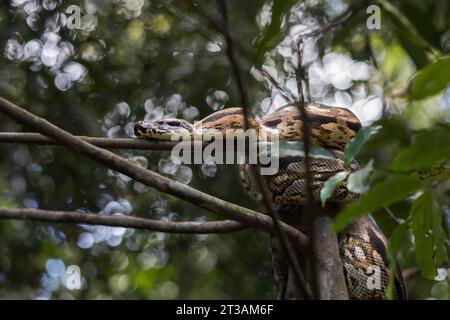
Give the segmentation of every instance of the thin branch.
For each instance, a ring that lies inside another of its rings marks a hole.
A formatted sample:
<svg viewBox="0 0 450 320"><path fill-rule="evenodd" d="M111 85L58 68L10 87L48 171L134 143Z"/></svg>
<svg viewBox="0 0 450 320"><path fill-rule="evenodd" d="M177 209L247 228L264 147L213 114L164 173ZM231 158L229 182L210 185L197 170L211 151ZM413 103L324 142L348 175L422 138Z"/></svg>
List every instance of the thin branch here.
<svg viewBox="0 0 450 320"><path fill-rule="evenodd" d="M351 7L346 11L339 15L334 18L327 23L315 30L299 35L299 41L307 38L314 37L318 37L318 38L322 36L336 27L346 22L357 13L361 10L366 7L369 1L363 1Z"/></svg>
<svg viewBox="0 0 450 320"><path fill-rule="evenodd" d="M278 81L271 76L266 70L262 69L260 70L262 74L271 84L283 97L287 102L294 102L298 100L295 96L290 90L286 88L287 89L282 88Z"/></svg>
<svg viewBox="0 0 450 320"><path fill-rule="evenodd" d="M269 192L266 180L258 172L258 165L250 165L250 172L256 179L257 187L261 193L265 205L268 210L273 222L275 232L275 236L279 239L292 267L295 279L304 297L311 300L313 296L305 277L302 272L298 258L290 242L285 233L281 230L280 225L281 225L280 218L272 202L270 201ZM241 105L244 111L245 125L245 129L250 128L249 121L250 111L248 107L249 105L247 94L241 69L234 53L234 42L230 32L228 15L227 0L218 0L218 6L223 18L224 31L224 35L226 43L226 53L233 71L238 89Z"/></svg>
<svg viewBox="0 0 450 320"><path fill-rule="evenodd" d="M171 4L164 1L158 1L166 10L180 21L184 21L189 23L196 28L197 31L210 41L217 44L221 49L224 49L224 44L215 34L211 32L206 28L201 23L196 21L189 15L183 12L179 9ZM206 18L210 25L214 27L216 30L221 31L221 27L215 20L210 17L205 13L204 17ZM197 4L194 5L199 8Z"/></svg>
<svg viewBox="0 0 450 320"><path fill-rule="evenodd" d="M63 211L55 211L36 209L14 208L0 208L0 219L8 219L63 223L76 223L94 225L102 225L118 227L130 228L161 232L183 234L212 234L227 233L245 229L247 227L238 222L228 220L220 221L210 221L204 222L188 221L182 222L155 220L132 216L116 215L105 215L90 213Z"/></svg>
<svg viewBox="0 0 450 320"><path fill-rule="evenodd" d="M0 112L10 117L23 125L28 126L37 131L53 139L58 141L78 153L92 160L109 168L122 173L144 184L162 192L169 194L229 219L237 221L247 225L270 233L274 233L274 225L271 219L265 215L238 205L222 200L178 182L141 167L113 153L90 144L57 127L48 121L33 114L0 97ZM307 250L309 241L307 237L298 230L286 224L282 224L282 228L288 235L299 243L300 249Z"/></svg>
<svg viewBox="0 0 450 320"><path fill-rule="evenodd" d="M403 223L402 219L397 218L393 212L387 207L384 207L384 208L388 214L391 219L398 225L402 224Z"/></svg>
<svg viewBox="0 0 450 320"><path fill-rule="evenodd" d="M207 5L207 3L202 2L201 5L194 0L191 0L187 2L191 3L192 7L196 9L198 11L200 11L200 15L207 21L209 25L213 27L215 30L221 34L225 34L225 28L219 18L221 17L214 17L213 14L213 10L208 10L209 8L204 9L203 5ZM225 48L225 44L223 42L221 47ZM197 28L199 27L198 25Z"/></svg>
<svg viewBox="0 0 450 320"><path fill-rule="evenodd" d="M402 276L405 281L415 276L419 275L421 271L420 267L416 266L414 267L413 267L403 270L402 275ZM442 265L437 267L439 268L450 269L450 263L445 263Z"/></svg>
<svg viewBox="0 0 450 320"><path fill-rule="evenodd" d="M302 119L301 134L303 140L305 171L305 176L307 196L307 208L312 208L313 202L313 191L312 187L313 183L313 179L311 171L310 160L310 123L308 114L305 107L305 100L303 92L303 80L305 76L304 70L302 66L302 50L303 44L302 40L298 41L297 54L297 67L295 71L299 102L296 104Z"/></svg>
<svg viewBox="0 0 450 320"><path fill-rule="evenodd" d="M85 136L76 136L77 138L101 148L118 149L154 150L170 150L179 142L165 141L136 139L118 138L89 137ZM41 134L35 133L7 132L0 132L0 143L18 143L44 145L63 145L63 143L56 141Z"/></svg>

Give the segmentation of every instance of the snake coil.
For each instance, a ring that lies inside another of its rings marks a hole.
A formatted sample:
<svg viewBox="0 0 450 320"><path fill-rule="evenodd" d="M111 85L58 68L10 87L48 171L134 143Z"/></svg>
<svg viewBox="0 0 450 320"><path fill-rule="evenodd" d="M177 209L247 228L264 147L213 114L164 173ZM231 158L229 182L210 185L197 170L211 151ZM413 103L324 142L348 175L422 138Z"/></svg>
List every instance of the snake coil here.
<svg viewBox="0 0 450 320"><path fill-rule="evenodd" d="M387 255L387 240L372 218L368 216L354 221L338 234L340 253L350 299L385 299L390 277ZM344 148L361 128L361 124L356 116L347 109L327 106L319 104L307 103L305 107L308 114L311 142L328 150L332 157L311 157L310 168L313 179L313 192L314 202L320 203L320 190L329 178L339 172L353 172L359 169L358 165L354 160L348 167L344 163ZM194 138L213 130L226 134L233 130L247 128L242 108L228 108L216 112L193 124L181 119L166 119L155 121L141 121L135 124L135 135L139 138L147 139L168 140L177 135L187 135ZM278 205L284 216L295 214L298 207L306 203L307 198L305 173L306 169L303 155L300 153L281 156L277 173L268 177L267 181L273 202ZM303 141L302 128L304 121L295 105L288 105L260 119L252 117L248 119L249 127L259 132L276 133L281 141ZM289 269L276 241L272 241L272 257L278 297L284 298ZM359 196L348 191L345 182L336 188L328 202L340 206L356 200ZM248 164L240 165L240 179L246 191L255 198L260 198L255 186L255 182L248 169ZM406 299L406 291L400 270L398 268L394 275L394 299Z"/></svg>

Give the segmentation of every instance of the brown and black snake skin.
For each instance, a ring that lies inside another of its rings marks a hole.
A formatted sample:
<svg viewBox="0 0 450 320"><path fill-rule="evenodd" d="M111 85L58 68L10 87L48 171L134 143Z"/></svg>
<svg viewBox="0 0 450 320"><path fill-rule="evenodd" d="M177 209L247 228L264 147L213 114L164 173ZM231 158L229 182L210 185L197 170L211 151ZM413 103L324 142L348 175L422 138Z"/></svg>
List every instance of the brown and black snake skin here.
<svg viewBox="0 0 450 320"><path fill-rule="evenodd" d="M354 221L338 234L340 253L350 299L386 299L385 293L389 283L389 270L387 258L387 242L386 238L371 217L367 216ZM353 172L359 169L358 165L354 160L348 167L344 163L344 148L361 128L361 124L356 116L347 109L327 106L308 102L305 106L310 126L310 138L313 143L327 149L331 153L332 157L310 157L310 168L313 179L313 201L320 204L320 191L327 180L338 172ZM193 124L181 119L166 119L155 121L141 121L135 124L135 134L138 138L164 140L171 140L174 136L187 135L195 139L211 129L217 130L225 134L226 130L241 130L246 127L242 108L228 108L216 112ZM295 214L307 201L304 157L301 152L280 156L278 173L266 177L273 202L278 205L283 217ZM288 105L260 119L249 118L249 127L260 132L276 133L281 141L303 141L302 128L304 120L295 105ZM284 256L276 254L278 243L272 242L274 273L277 284L277 297L284 297L288 267ZM335 189L328 203L341 207L347 203L357 200L358 195L348 192L345 181ZM246 191L254 197L259 198L255 188L255 182L248 170L248 165L240 165L240 177ZM406 299L406 291L400 270L394 274L394 299Z"/></svg>

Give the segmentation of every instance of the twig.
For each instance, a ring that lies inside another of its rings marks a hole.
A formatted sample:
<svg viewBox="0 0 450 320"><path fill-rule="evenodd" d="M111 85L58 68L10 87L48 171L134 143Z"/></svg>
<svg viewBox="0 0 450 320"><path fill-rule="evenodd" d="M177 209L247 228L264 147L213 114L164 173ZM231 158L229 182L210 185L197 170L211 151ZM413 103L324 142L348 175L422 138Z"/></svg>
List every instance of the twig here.
<svg viewBox="0 0 450 320"><path fill-rule="evenodd" d="M262 69L261 68L261 72L264 77L272 84L272 86L276 88L277 90L283 97L287 102L293 102L297 101L297 99L293 93L290 90L282 88L275 78L273 78L266 70Z"/></svg>
<svg viewBox="0 0 450 320"><path fill-rule="evenodd" d="M12 118L23 125L28 126L41 133L49 137L62 143L69 148L100 164L124 174L146 185L154 188L160 191L174 196L229 219L237 221L247 225L270 233L274 233L274 225L271 219L263 214L217 198L205 193L141 167L113 153L90 144L57 127L48 121L29 112L0 97L0 112ZM286 224L282 224L282 228L289 236L298 241L301 249L308 250L308 238L298 230Z"/></svg>
<svg viewBox="0 0 450 320"><path fill-rule="evenodd" d="M228 220L199 222L191 221L182 222L155 220L132 216L116 215L105 215L88 213L65 211L55 211L36 209L14 208L0 208L0 219L11 219L50 222L63 223L77 223L93 225L102 225L146 230L160 232L183 234L208 234L227 233L246 229L246 227L240 223Z"/></svg>
<svg viewBox="0 0 450 320"><path fill-rule="evenodd" d="M269 192L266 181L258 172L258 166L250 165L250 173L256 178L257 186L263 197L263 201L269 212L274 225L275 235L280 241L286 253L293 270L294 276L303 296L308 299L312 299L313 296L308 284L301 270L297 255L295 253L289 240L280 227L280 218L272 202L270 201ZM240 98L241 105L244 111L245 123L245 129L250 127L248 119L250 115L248 99L244 84L243 76L237 60L234 53L234 43L230 31L228 17L228 10L226 0L218 0L218 6L223 17L224 35L227 44L226 53L230 62L236 82Z"/></svg>
<svg viewBox="0 0 450 320"><path fill-rule="evenodd" d="M415 266L416 267L413 267L403 270L402 275L403 279L406 280L407 280L419 274L420 274L421 269L419 267ZM449 269L450 267L450 263L446 263L437 267L440 268Z"/></svg>
<svg viewBox="0 0 450 320"><path fill-rule="evenodd" d="M387 207L384 207L384 208L388 214L391 219L398 225L402 224L404 222L401 219L397 218L393 212Z"/></svg>
<svg viewBox="0 0 450 320"><path fill-rule="evenodd" d="M315 30L299 35L299 41L302 41L304 39L312 37L320 37L329 31L342 24L349 20L351 17L362 9L367 6L368 1L361 1L360 3L350 8L346 11L339 15L334 18L327 23Z"/></svg>
<svg viewBox="0 0 450 320"><path fill-rule="evenodd" d="M186 14L176 7L171 4L164 1L158 1L168 12L181 21L185 21L189 23L196 28L198 32L202 34L205 38L214 43L216 43L222 50L225 47L223 42L200 23L196 21L190 16ZM221 31L221 27L216 21L205 14L204 16L208 21L216 30ZM197 4L196 7L200 7Z"/></svg>
<svg viewBox="0 0 450 320"><path fill-rule="evenodd" d="M302 40L299 40L297 50L297 67L295 71L297 87L299 99L297 106L302 119L301 134L303 142L304 153L305 171L305 176L307 191L307 207L311 208L313 204L313 198L314 198L312 189L313 181L310 164L310 136L309 117L305 107L305 100L303 92L303 88L304 70L302 66L302 48L303 44Z"/></svg>

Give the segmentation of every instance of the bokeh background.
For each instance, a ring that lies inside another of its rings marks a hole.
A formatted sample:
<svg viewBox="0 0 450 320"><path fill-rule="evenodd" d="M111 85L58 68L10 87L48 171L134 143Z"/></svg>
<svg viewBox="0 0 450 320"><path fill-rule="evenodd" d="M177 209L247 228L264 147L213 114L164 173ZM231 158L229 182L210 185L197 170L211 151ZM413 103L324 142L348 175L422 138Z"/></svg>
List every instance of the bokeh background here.
<svg viewBox="0 0 450 320"><path fill-rule="evenodd" d="M9 0L0 4L0 95L77 135L116 137L133 137L132 126L136 120L170 117L198 120L221 108L239 105L239 96L224 48L220 13L215 1L99 0L72 1L44 0ZM450 121L450 88L418 102L398 98L415 72L430 63L437 54L443 55L450 51L450 3L446 0L390 1L391 10L382 11L381 30L369 30L366 25L368 1L323 0L285 1L291 10L273 36L275 43L261 58L254 51L271 20L272 2L259 0L229 0L230 25L253 111L258 117L267 114L287 103L275 86L259 71L258 59L262 60L262 69L279 82L280 87L297 95L295 72L297 61L295 42L300 35L316 29L353 7L364 6L344 23L318 37L305 38L302 63L307 71L307 99L331 105L348 107L358 115L364 125L369 125L392 113L415 131ZM0 298L37 299L187 299L273 298L274 294L268 249L268 237L260 232L249 230L226 235L171 235L100 226L46 224L20 221L0 221ZM62 147L0 144L0 206L131 215L166 220L210 220L216 218L212 214L149 188L125 176L99 166ZM262 211L262 206L249 198L240 186L236 167L209 163L198 165L180 165L170 160L169 152L121 150L116 153L143 166L226 200ZM450 298L447 270L441 269L434 281L414 274L408 281L410 298ZM389 142L383 141L359 155L362 163L371 158L383 159L396 152L395 135ZM405 243L398 259L403 268L415 267L414 248ZM70 4L82 8L80 29L68 29ZM75 266L81 271L82 285L79 290L71 286L67 271ZM0 114L0 131L28 131ZM386 214L374 214L388 237L394 227ZM436 191L446 211L449 197L444 182ZM393 210L401 217L408 204L400 203Z"/></svg>

